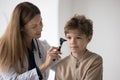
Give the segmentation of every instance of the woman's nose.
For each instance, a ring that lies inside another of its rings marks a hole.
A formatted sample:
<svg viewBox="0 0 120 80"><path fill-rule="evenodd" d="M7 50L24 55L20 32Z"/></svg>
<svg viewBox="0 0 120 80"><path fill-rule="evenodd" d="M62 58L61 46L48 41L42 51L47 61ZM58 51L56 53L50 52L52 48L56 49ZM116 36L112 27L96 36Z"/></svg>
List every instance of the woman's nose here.
<svg viewBox="0 0 120 80"><path fill-rule="evenodd" d="M42 31L43 25L38 25L38 29L36 30Z"/></svg>

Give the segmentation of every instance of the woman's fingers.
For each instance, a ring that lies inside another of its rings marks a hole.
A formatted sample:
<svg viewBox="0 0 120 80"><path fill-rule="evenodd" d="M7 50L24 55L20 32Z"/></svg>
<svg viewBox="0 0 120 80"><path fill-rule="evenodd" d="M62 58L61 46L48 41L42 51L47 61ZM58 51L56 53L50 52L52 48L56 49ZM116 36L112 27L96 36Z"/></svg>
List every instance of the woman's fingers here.
<svg viewBox="0 0 120 80"><path fill-rule="evenodd" d="M48 52L57 51L58 49L58 47L54 47L52 46L48 51Z"/></svg>
<svg viewBox="0 0 120 80"><path fill-rule="evenodd" d="M60 54L59 56L60 52L59 50L58 52L58 47L51 47L48 51L48 55L51 60L52 58L52 60L60 58Z"/></svg>
<svg viewBox="0 0 120 80"><path fill-rule="evenodd" d="M51 55L53 59L55 59L60 57L59 52L55 51L50 54Z"/></svg>

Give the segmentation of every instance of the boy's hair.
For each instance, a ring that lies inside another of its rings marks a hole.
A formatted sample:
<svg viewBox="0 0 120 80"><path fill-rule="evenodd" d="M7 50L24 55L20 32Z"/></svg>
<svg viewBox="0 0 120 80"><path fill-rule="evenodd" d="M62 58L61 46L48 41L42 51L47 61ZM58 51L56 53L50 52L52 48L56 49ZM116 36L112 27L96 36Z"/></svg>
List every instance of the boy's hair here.
<svg viewBox="0 0 120 80"><path fill-rule="evenodd" d="M64 30L65 36L68 32L69 34L69 30L77 30L81 33L86 35L87 36L92 36L93 32L93 24L91 20L86 18L84 15L74 15L66 24L64 28Z"/></svg>

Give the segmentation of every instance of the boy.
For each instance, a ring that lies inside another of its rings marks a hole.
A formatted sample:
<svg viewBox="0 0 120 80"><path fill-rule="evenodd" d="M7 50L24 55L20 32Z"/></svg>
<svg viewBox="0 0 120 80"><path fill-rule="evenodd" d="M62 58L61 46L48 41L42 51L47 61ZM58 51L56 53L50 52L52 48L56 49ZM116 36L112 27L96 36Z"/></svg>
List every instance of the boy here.
<svg viewBox="0 0 120 80"><path fill-rule="evenodd" d="M81 15L76 15L74 16L69 20L65 26L64 30L65 34L66 39L67 37L67 42L70 48L71 52L71 54L63 59L63 60L60 61L57 67L56 73L55 76L55 80L102 80L102 71L103 73L102 69L103 71L102 62L102 57L99 55L88 50L87 47L87 46L91 39L93 34L93 25L91 20L86 18L85 16Z"/></svg>

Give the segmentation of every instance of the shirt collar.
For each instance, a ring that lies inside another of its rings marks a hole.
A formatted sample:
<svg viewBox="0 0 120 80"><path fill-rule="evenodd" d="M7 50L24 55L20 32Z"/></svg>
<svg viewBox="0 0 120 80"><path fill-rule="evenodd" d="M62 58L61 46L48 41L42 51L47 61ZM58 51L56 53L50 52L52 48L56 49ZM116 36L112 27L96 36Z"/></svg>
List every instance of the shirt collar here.
<svg viewBox="0 0 120 80"><path fill-rule="evenodd" d="M83 54L85 55L83 55L78 59L72 55L72 54L71 52L70 58L71 58L73 62L78 63L82 61L82 59L83 61L86 56L88 52L88 50L85 50L87 51Z"/></svg>

